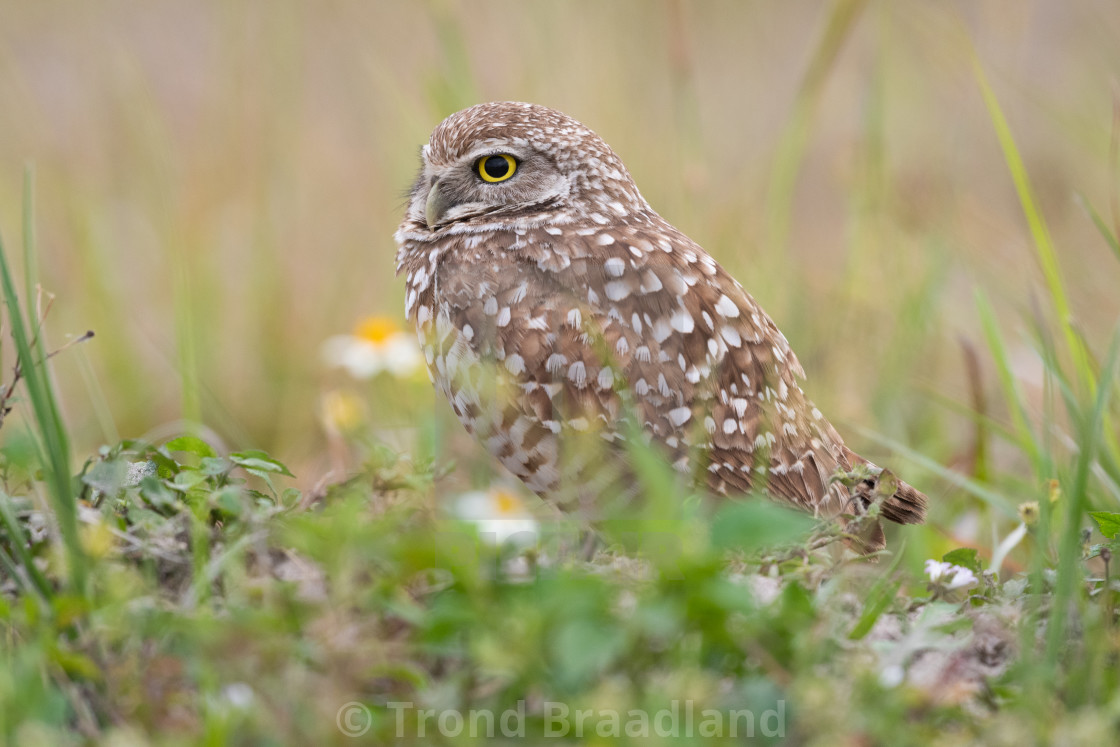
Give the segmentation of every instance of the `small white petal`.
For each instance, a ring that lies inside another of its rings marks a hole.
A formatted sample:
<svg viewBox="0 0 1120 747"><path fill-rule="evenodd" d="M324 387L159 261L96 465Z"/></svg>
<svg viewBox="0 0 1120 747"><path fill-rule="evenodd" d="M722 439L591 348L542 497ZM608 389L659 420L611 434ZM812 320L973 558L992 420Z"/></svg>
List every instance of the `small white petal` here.
<svg viewBox="0 0 1120 747"><path fill-rule="evenodd" d="M946 588L950 590L965 588L970 588L977 585L979 581L970 569L959 566L952 566L952 576Z"/></svg>
<svg viewBox="0 0 1120 747"><path fill-rule="evenodd" d="M949 563L939 561L932 559L925 560L925 572L932 582L936 582L948 573L953 566Z"/></svg>

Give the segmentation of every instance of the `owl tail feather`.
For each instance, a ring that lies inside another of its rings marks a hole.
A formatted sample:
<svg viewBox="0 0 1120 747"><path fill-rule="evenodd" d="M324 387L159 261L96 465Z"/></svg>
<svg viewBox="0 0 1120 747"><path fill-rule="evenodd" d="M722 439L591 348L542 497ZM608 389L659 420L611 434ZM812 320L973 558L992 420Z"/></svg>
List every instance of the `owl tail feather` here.
<svg viewBox="0 0 1120 747"><path fill-rule="evenodd" d="M881 508L882 516L894 522L901 524L919 524L925 522L927 499L925 495L908 484L899 480L898 488L892 496L883 502Z"/></svg>
<svg viewBox="0 0 1120 747"><path fill-rule="evenodd" d="M926 517L927 497L915 488L856 454L845 447L845 455L853 466L862 473L862 479L857 479L851 487L853 501L859 508L866 509L876 500L880 501L880 515L884 518L900 524L922 524ZM878 520L867 524L853 526L857 530L848 544L864 554L882 549L885 545L884 533ZM891 493L884 498L885 491L894 489Z"/></svg>

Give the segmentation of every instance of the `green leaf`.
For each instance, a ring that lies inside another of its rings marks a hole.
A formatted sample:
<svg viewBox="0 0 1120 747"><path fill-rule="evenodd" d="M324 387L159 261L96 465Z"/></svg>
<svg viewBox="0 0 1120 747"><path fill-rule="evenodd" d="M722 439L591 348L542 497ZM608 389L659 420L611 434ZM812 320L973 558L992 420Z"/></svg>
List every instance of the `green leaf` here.
<svg viewBox="0 0 1120 747"><path fill-rule="evenodd" d="M240 490L232 487L227 487L213 493L210 497L210 505L225 515L232 517L239 517L244 513L245 507L245 503Z"/></svg>
<svg viewBox="0 0 1120 747"><path fill-rule="evenodd" d="M184 435L167 442L164 446L170 451L184 452L194 454L200 457L215 457L216 453L210 445L201 439L194 436Z"/></svg>
<svg viewBox="0 0 1120 747"><path fill-rule="evenodd" d="M811 531L815 523L810 516L762 499L751 499L746 501L726 503L717 513L712 522L711 539L714 546L721 549L738 549L748 551L795 542L801 539Z"/></svg>
<svg viewBox="0 0 1120 747"><path fill-rule="evenodd" d="M1120 540L1107 543L1099 543L1091 545L1086 551L1083 559L1087 560L1099 557L1105 549L1113 553L1120 553Z"/></svg>
<svg viewBox="0 0 1120 747"><path fill-rule="evenodd" d="M169 485L172 489L182 492L186 492L191 489L197 487L206 481L206 476L196 469L189 468L183 470L174 476Z"/></svg>
<svg viewBox="0 0 1120 747"><path fill-rule="evenodd" d="M954 618L950 618L945 622L941 624L933 626L933 630L949 635L960 632L972 631L974 625L974 621L964 616L959 616Z"/></svg>
<svg viewBox="0 0 1120 747"><path fill-rule="evenodd" d="M681 630L685 623L683 612L678 605L671 603L667 600L648 600L637 607L629 622L644 634L654 638L669 639L680 635Z"/></svg>
<svg viewBox="0 0 1120 747"><path fill-rule="evenodd" d="M287 509L295 506L302 500L302 494L297 488L287 488L281 493L280 504Z"/></svg>
<svg viewBox="0 0 1120 747"><path fill-rule="evenodd" d="M159 477L166 479L170 479L181 470L181 465L168 455L162 448L160 450L152 449L142 453L142 457L155 463L157 467Z"/></svg>
<svg viewBox="0 0 1120 747"><path fill-rule="evenodd" d="M1089 512L1089 514L1095 521L1101 534L1108 539L1115 539L1120 532L1120 513L1100 512Z"/></svg>
<svg viewBox="0 0 1120 747"><path fill-rule="evenodd" d="M552 640L551 652L558 671L562 678L573 684L581 684L596 676L612 664L621 653L625 645L625 636L622 630L598 620L584 618L570 621L559 629Z"/></svg>
<svg viewBox="0 0 1120 747"><path fill-rule="evenodd" d="M128 474L129 463L122 459L112 459L96 462L82 477L82 482L94 489L106 495L115 496L120 492L125 485Z"/></svg>
<svg viewBox="0 0 1120 747"><path fill-rule="evenodd" d="M148 504L157 509L174 509L178 503L175 494L165 486L163 482L153 476L147 476L140 481L140 495Z"/></svg>
<svg viewBox="0 0 1120 747"><path fill-rule="evenodd" d="M128 510L128 519L131 525L149 532L154 532L167 527L169 519L167 516L156 511L145 508L137 508L135 507Z"/></svg>
<svg viewBox="0 0 1120 747"><path fill-rule="evenodd" d="M58 648L53 650L52 655L53 663L63 670L71 677L78 680L91 681L99 681L102 676L101 670L93 660L83 653Z"/></svg>
<svg viewBox="0 0 1120 747"><path fill-rule="evenodd" d="M223 458L219 457L205 457L200 460L199 468L202 474L209 476L216 476L226 473L231 467L230 462Z"/></svg>
<svg viewBox="0 0 1120 747"><path fill-rule="evenodd" d="M66 594L57 596L51 600L51 608L54 613L56 622L62 627L68 627L84 618L89 611L90 606L86 598Z"/></svg>
<svg viewBox="0 0 1120 747"><path fill-rule="evenodd" d="M977 550L973 548L958 548L943 555L942 560L949 563L963 567L968 569L978 576L982 573L982 564Z"/></svg>
<svg viewBox="0 0 1120 747"><path fill-rule="evenodd" d="M231 453L229 457L232 462L251 471L255 470L281 474L291 477L295 477L283 463L271 457L266 453L258 450L248 450L240 452Z"/></svg>

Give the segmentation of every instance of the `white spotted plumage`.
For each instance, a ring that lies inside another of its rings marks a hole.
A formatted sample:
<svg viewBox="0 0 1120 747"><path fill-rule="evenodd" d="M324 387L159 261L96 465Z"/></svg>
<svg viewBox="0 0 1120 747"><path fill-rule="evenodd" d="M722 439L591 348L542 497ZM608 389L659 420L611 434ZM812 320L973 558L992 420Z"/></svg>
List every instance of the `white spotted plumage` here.
<svg viewBox="0 0 1120 747"><path fill-rule="evenodd" d="M807 398L797 381L805 374L783 335L760 307L709 254L657 214L642 197L619 157L593 131L559 112L536 105L506 102L479 105L450 116L433 131L406 215L398 231L398 271L406 275L406 314L416 324L433 379L465 426L508 468L544 497L556 500L566 476L582 485L586 501L593 460L564 465L565 438L593 432L614 456L629 417L680 471L693 473L701 460L707 486L719 495L764 487L770 496L823 516L856 510L850 491L830 478L860 461ZM913 523L924 519L924 495L904 484L882 504L884 517ZM509 178L494 184L478 177L479 163L496 153L510 155L518 165ZM881 534L868 540L869 549L881 542Z"/></svg>

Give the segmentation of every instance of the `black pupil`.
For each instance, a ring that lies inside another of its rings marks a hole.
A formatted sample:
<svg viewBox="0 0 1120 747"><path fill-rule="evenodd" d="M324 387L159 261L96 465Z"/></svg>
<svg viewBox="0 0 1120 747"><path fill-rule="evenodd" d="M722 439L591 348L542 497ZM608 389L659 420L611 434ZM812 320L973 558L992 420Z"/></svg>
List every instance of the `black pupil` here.
<svg viewBox="0 0 1120 747"><path fill-rule="evenodd" d="M485 172L490 178L497 179L504 177L508 174L510 167L508 161L504 158L500 156L490 156L485 159L483 163L483 168Z"/></svg>

